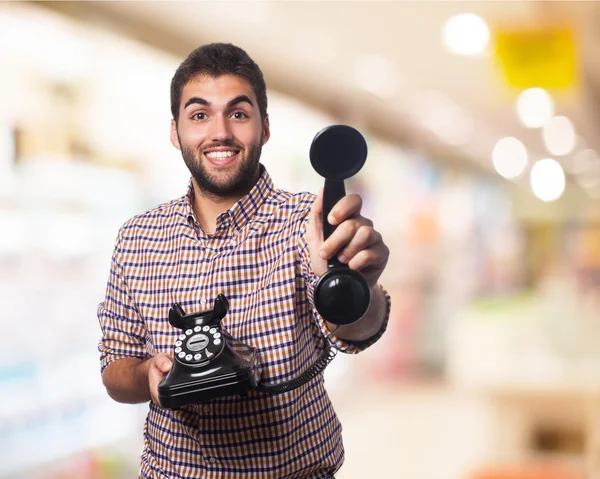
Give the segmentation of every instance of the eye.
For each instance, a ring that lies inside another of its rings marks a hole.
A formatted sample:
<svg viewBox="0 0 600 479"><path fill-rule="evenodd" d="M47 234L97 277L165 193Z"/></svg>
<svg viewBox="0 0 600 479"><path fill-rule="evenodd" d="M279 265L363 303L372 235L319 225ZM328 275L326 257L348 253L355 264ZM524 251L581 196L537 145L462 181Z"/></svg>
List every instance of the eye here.
<svg viewBox="0 0 600 479"><path fill-rule="evenodd" d="M243 119L248 118L248 115L241 111L237 111L233 113L232 116L234 119L239 120Z"/></svg>
<svg viewBox="0 0 600 479"><path fill-rule="evenodd" d="M192 119L200 121L206 119L206 114L201 112L197 112L192 115Z"/></svg>

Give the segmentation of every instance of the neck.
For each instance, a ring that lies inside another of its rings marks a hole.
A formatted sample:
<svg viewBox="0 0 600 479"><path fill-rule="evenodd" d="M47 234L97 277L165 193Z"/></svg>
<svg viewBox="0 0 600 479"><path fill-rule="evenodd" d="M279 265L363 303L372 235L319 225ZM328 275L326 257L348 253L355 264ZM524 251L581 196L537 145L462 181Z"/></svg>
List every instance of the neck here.
<svg viewBox="0 0 600 479"><path fill-rule="evenodd" d="M197 220L206 234L214 234L217 226L216 221L218 216L229 209L244 196L245 196L256 183L260 173L258 173L256 179L248 189L247 191L242 191L236 195L224 196L212 195L200 190L195 180L192 180L194 191L194 197L192 207L196 216Z"/></svg>

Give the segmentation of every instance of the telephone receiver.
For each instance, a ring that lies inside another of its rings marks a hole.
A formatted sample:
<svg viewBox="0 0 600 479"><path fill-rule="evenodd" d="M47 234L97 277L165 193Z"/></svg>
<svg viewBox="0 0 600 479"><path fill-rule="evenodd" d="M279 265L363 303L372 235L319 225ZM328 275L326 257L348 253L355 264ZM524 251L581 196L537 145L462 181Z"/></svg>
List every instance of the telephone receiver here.
<svg viewBox="0 0 600 479"><path fill-rule="evenodd" d="M310 161L316 172L325 178L324 186L322 219L324 240L328 239L336 228L328 222L327 217L336 203L346 195L344 180L354 176L363 167L367 157L367 143L359 131L347 125L332 125L321 130L314 138L310 150ZM325 320L332 324L343 325L354 323L363 317L369 307L371 298L369 285L361 274L342 263L335 256L328 260L328 270L319 278L314 290L314 300L316 309Z"/></svg>

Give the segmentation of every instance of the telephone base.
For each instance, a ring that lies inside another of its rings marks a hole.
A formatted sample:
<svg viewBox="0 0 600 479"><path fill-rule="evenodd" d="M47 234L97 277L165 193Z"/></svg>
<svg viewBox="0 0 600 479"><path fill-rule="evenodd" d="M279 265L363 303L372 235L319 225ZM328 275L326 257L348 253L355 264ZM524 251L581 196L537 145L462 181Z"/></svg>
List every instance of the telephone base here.
<svg viewBox="0 0 600 479"><path fill-rule="evenodd" d="M221 375L214 377L206 377L180 384L161 384L158 390L159 402L161 407L176 410L185 405L204 402L208 400L223 396L246 395L250 389L255 389L258 383L257 377L252 369Z"/></svg>

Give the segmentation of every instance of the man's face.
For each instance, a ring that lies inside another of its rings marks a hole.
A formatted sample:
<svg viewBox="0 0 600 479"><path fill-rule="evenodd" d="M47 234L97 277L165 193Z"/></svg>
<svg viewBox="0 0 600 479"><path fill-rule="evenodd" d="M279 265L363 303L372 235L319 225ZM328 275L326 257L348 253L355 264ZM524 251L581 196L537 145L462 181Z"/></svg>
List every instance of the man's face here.
<svg viewBox="0 0 600 479"><path fill-rule="evenodd" d="M182 151L183 158L194 179L202 193L212 196L228 197L244 195L252 186L258 178L261 149L270 136L268 117L262 121L253 87L244 79L234 75L226 75L215 77L202 75L194 78L184 87L182 92L178 122L172 121L171 140L174 146Z"/></svg>

